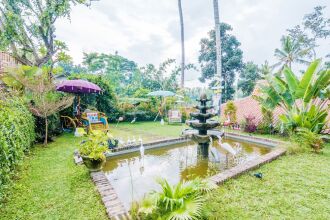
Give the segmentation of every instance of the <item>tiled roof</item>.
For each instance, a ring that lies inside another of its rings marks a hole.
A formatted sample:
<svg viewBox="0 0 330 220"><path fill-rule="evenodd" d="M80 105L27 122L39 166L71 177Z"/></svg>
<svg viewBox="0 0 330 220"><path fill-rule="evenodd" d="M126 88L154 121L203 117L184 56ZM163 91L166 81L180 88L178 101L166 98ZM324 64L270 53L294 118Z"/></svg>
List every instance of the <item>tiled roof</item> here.
<svg viewBox="0 0 330 220"><path fill-rule="evenodd" d="M245 116L251 115L255 117L255 123L258 124L262 121L262 113L260 104L256 100L251 97L253 96L250 96L236 100L233 101L235 105L237 108L236 116L238 124L239 123L241 123L245 121ZM273 111L273 123L277 123L279 119L279 116L284 113L283 109L279 107L276 107ZM221 105L221 118L226 118L228 117L224 115L224 111L226 104L227 103L225 103ZM330 128L330 111L329 111L327 120L328 122L328 128ZM326 129L325 132L330 134L330 129ZM326 105L330 105L330 99Z"/></svg>
<svg viewBox="0 0 330 220"><path fill-rule="evenodd" d="M259 124L262 120L262 113L260 104L256 100L251 97L253 96L250 96L236 100L233 101L235 105L237 108L236 116L237 118L237 122L240 123L245 121L245 116L252 115L255 117L255 123ZM274 121L272 122L276 123L278 120L278 116L284 113L283 109L279 107L277 107L273 112ZM221 114L222 118L228 118L224 115L224 111L226 104L226 103L225 103L221 105Z"/></svg>

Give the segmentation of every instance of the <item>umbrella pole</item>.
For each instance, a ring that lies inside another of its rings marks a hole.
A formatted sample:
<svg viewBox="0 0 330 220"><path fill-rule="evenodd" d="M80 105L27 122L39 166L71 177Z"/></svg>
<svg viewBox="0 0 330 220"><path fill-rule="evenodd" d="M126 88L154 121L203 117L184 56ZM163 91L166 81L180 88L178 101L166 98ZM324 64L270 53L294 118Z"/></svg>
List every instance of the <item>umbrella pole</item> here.
<svg viewBox="0 0 330 220"><path fill-rule="evenodd" d="M80 105L81 99L79 94L78 97L78 107L77 105L78 109L78 114L80 117L81 112L80 111Z"/></svg>

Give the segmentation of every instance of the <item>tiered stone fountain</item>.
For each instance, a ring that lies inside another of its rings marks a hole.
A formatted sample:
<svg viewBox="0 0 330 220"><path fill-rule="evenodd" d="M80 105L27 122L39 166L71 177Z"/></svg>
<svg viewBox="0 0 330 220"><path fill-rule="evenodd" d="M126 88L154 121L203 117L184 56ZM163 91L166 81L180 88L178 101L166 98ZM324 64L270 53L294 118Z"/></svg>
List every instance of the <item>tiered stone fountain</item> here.
<svg viewBox="0 0 330 220"><path fill-rule="evenodd" d="M218 135L222 136L221 132L217 130L210 130L220 125L219 121L211 120L209 119L213 117L217 114L214 114L207 111L214 108L212 107L214 106L209 106L208 107L207 102L211 100L207 98L206 94L202 94L199 99L200 105L194 107L200 111L191 113L190 114L191 117L198 120L190 120L186 122L189 126L193 128L195 130L187 130L183 132L186 136L187 135L191 136L192 140L198 143L199 145L199 155L203 156L204 157L208 157L208 151L210 139L211 135L220 136Z"/></svg>

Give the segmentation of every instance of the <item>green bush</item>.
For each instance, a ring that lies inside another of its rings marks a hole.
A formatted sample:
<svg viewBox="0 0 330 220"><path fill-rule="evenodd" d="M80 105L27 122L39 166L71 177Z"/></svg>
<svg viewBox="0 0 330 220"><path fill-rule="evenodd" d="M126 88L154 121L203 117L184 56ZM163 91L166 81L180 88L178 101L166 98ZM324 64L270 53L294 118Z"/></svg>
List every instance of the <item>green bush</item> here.
<svg viewBox="0 0 330 220"><path fill-rule="evenodd" d="M63 131L61 124L60 117L60 113L55 113L55 114L48 117L48 140L51 141L52 141L53 137L60 135ZM42 119L44 118L34 116L35 118L35 125L36 140L39 142L43 142L45 137L45 119Z"/></svg>
<svg viewBox="0 0 330 220"><path fill-rule="evenodd" d="M12 99L8 99L0 100L0 195L5 185L10 182L10 175L18 164L20 163L23 157L25 152L28 152L31 146L35 139L34 122L34 118L22 101L16 98Z"/></svg>
<svg viewBox="0 0 330 220"><path fill-rule="evenodd" d="M270 134L275 133L275 127L273 123L273 113L272 111L267 109L263 107L261 108L262 114L262 119L261 123L257 126L257 129L258 133L263 134Z"/></svg>
<svg viewBox="0 0 330 220"><path fill-rule="evenodd" d="M325 144L322 138L322 136L314 132L313 132L306 128L297 128L295 133L292 134L291 139L293 142L293 146L289 149L289 153L293 153L304 152L311 149L316 153L318 153L323 149Z"/></svg>

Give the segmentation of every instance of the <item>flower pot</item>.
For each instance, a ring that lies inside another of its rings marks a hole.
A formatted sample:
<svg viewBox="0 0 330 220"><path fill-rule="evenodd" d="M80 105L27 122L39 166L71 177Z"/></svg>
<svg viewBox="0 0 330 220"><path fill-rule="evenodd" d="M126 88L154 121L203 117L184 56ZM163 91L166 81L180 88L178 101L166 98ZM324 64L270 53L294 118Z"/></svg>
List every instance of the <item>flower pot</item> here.
<svg viewBox="0 0 330 220"><path fill-rule="evenodd" d="M86 166L91 172L100 171L102 168L105 162L105 160L99 159L100 160L95 160L89 157L83 156L81 156L83 160L83 161Z"/></svg>

